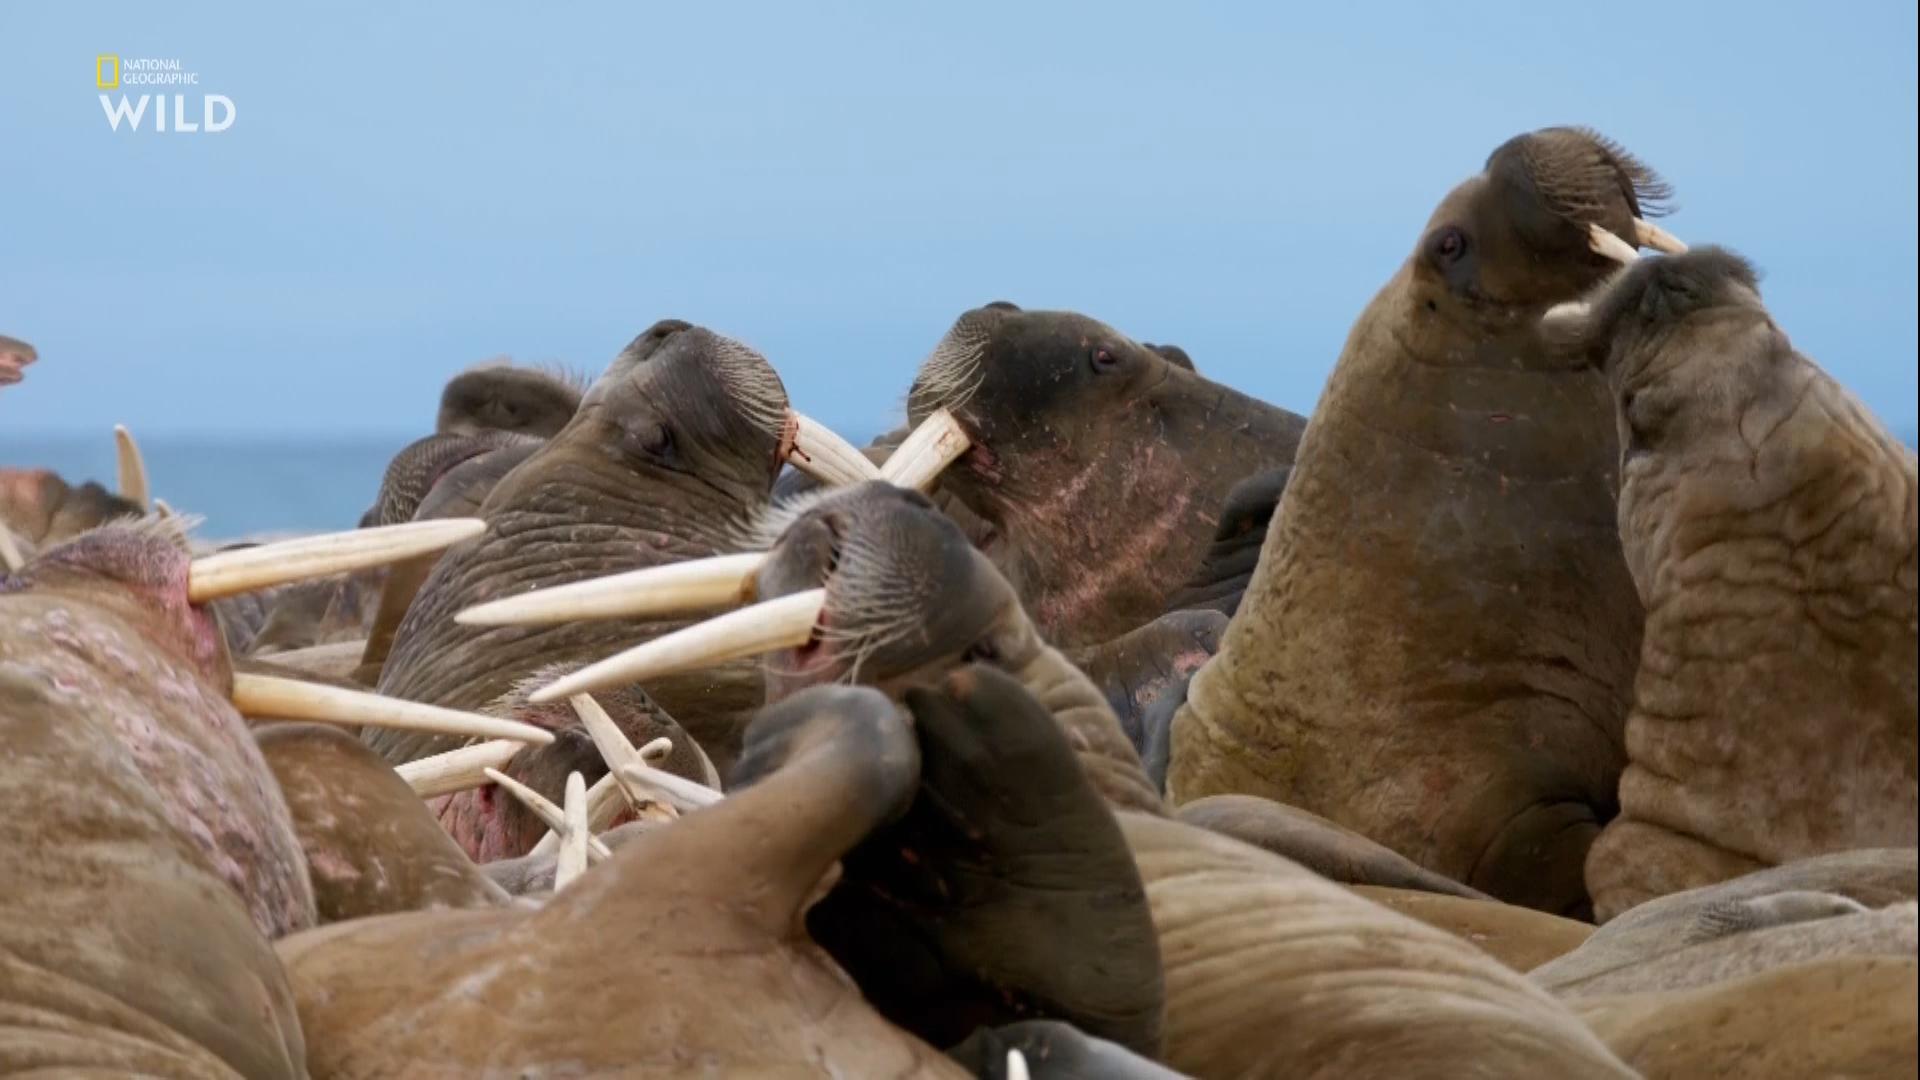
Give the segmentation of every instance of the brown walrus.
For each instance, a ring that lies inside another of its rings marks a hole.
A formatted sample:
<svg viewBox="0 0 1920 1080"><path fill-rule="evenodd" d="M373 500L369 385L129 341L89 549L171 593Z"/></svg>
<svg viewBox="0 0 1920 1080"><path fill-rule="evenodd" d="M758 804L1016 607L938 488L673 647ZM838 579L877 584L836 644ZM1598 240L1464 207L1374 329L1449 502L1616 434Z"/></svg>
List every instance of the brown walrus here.
<svg viewBox="0 0 1920 1080"><path fill-rule="evenodd" d="M1262 795L1324 815L1451 878L1505 900L1562 914L1585 910L1584 854L1614 809L1626 704L1637 653L1641 611L1612 520L1618 460L1605 381L1551 358L1537 336L1541 314L1601 280L1615 263L1593 250L1596 226L1614 236L1646 235L1639 220L1666 191L1650 170L1594 133L1556 127L1511 139L1440 203L1413 254L1359 316L1307 430L1253 577L1217 656L1195 676L1173 726L1167 795L1176 803L1232 791Z"/></svg>
<svg viewBox="0 0 1920 1080"><path fill-rule="evenodd" d="M159 1075L302 1076L303 1041L292 998L268 939L314 924L315 900L289 810L236 706L292 705L288 686L234 674L207 604L220 595L310 573L340 572L378 560L356 558L390 543L393 533L317 538L190 561L172 524L149 521L94 529L0 578L0 811L9 823L0 840L0 1071L100 1069ZM455 530L434 529L439 544L471 531L457 521ZM397 554L426 550L417 542Z"/></svg>
<svg viewBox="0 0 1920 1080"><path fill-rule="evenodd" d="M549 366L518 366L503 358L476 364L449 381L442 393L435 429L438 434L471 434L490 431L519 433L544 439L558 432L571 418L588 388L587 381L576 372Z"/></svg>
<svg viewBox="0 0 1920 1080"><path fill-rule="evenodd" d="M1602 920L1656 896L1725 879L1770 865L1831 851L1920 844L1920 701L1918 697L1916 457L1853 397L1790 344L1761 302L1753 268L1732 252L1708 248L1641 263L1549 318L1547 329L1574 357L1602 368L1616 398L1624 460L1617 529L1648 616L1626 742L1630 761L1620 781L1621 814L1596 843L1586 865L1589 885Z"/></svg>

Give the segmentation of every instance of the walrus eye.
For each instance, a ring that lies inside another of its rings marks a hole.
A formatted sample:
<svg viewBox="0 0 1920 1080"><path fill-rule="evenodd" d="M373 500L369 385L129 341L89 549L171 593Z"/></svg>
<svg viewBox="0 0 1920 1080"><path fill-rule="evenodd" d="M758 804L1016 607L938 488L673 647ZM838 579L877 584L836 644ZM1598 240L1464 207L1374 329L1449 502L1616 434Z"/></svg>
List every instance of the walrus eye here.
<svg viewBox="0 0 1920 1080"><path fill-rule="evenodd" d="M1456 227L1447 227L1439 232L1435 238L1433 250L1437 259L1444 264L1457 263L1465 254L1468 246L1465 234Z"/></svg>
<svg viewBox="0 0 1920 1080"><path fill-rule="evenodd" d="M1095 348L1092 357L1092 367L1097 372L1107 372L1116 369L1119 365L1119 359L1112 354L1107 348Z"/></svg>

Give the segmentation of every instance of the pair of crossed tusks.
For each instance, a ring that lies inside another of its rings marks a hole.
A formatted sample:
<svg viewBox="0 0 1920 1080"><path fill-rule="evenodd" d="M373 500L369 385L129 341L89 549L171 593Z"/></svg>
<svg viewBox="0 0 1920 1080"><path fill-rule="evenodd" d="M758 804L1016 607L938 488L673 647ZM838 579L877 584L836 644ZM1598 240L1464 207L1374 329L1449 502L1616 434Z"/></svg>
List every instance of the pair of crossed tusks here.
<svg viewBox="0 0 1920 1080"><path fill-rule="evenodd" d="M793 414L792 448L787 459L797 469L825 483L842 486L882 479L896 486L926 491L942 470L967 451L971 441L949 411L942 409L929 416L893 451L884 466L875 466L865 455L828 428L801 414Z"/></svg>
<svg viewBox="0 0 1920 1080"><path fill-rule="evenodd" d="M1638 249L1598 224L1589 224L1589 248L1596 253L1629 265L1638 259ZM1659 226L1643 219L1635 218L1633 222L1636 244L1668 254L1683 254L1688 250L1687 245Z"/></svg>

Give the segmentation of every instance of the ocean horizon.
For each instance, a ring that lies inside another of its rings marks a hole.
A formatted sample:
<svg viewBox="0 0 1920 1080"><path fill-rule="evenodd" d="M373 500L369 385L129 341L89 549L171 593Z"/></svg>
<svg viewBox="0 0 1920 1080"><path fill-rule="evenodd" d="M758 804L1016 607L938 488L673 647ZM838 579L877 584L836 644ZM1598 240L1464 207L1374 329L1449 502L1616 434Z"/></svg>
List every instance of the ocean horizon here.
<svg viewBox="0 0 1920 1080"><path fill-rule="evenodd" d="M181 513L204 518L196 534L206 540L228 540L252 535L353 528L376 498L382 476L394 453L421 436L415 434L279 437L254 435L196 436L158 434L139 438L153 494ZM0 433L0 468L48 468L75 486L90 479L112 489L116 473L115 446L110 430L97 435L70 433L36 435ZM1916 425L1909 423L1891 428L1909 447L1916 446ZM845 432L856 445L865 445L870 436Z"/></svg>

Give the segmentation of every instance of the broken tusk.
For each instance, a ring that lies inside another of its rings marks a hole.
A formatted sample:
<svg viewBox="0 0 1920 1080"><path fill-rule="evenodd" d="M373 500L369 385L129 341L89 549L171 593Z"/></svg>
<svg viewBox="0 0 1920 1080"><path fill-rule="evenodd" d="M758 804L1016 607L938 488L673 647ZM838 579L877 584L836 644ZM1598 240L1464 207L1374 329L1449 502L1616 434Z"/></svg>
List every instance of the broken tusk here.
<svg viewBox="0 0 1920 1080"><path fill-rule="evenodd" d="M881 470L882 477L894 485L927 492L942 471L967 452L972 443L963 428L947 409L939 409L932 413L913 430L888 459Z"/></svg>
<svg viewBox="0 0 1920 1080"><path fill-rule="evenodd" d="M659 793L664 800L682 812L691 812L724 800L724 794L716 790L642 763L628 763L615 771L624 781L640 785Z"/></svg>
<svg viewBox="0 0 1920 1080"><path fill-rule="evenodd" d="M227 596L291 582L327 576L399 561L438 550L484 533L485 521L472 518L449 518L354 530L294 539L212 554L194 560L189 567L188 592L191 602L199 604Z"/></svg>
<svg viewBox="0 0 1920 1080"><path fill-rule="evenodd" d="M1614 234L1599 225L1589 224L1589 248L1596 253L1623 263L1631 264L1639 257L1636 249Z"/></svg>
<svg viewBox="0 0 1920 1080"><path fill-rule="evenodd" d="M620 686L805 644L811 637L816 620L825 605L826 589L814 589L758 603L688 626L579 669L530 694L529 702L542 704L612 686Z"/></svg>
<svg viewBox="0 0 1920 1080"><path fill-rule="evenodd" d="M117 492L124 498L138 505L143 513L150 511L151 503L147 470L139 447L129 429L123 425L114 425L117 462Z"/></svg>
<svg viewBox="0 0 1920 1080"><path fill-rule="evenodd" d="M562 812L565 826L556 860L554 887L556 891L565 888L587 870L588 846L593 837L589 829L586 788L582 775L577 770L569 773L566 779Z"/></svg>
<svg viewBox="0 0 1920 1080"><path fill-rule="evenodd" d="M1637 243L1641 246L1659 251L1666 254L1684 254L1689 250L1686 244L1658 225L1637 217L1634 221Z"/></svg>
<svg viewBox="0 0 1920 1080"><path fill-rule="evenodd" d="M567 829L566 818L562 810L536 791L496 769L486 769L488 779L516 798L553 830L564 834ZM589 836L587 840L589 858L605 859L612 853L600 838Z"/></svg>
<svg viewBox="0 0 1920 1080"><path fill-rule="evenodd" d="M671 755L673 744L671 739L663 736L656 738L640 748L638 752L643 760L649 764L656 765Z"/></svg>
<svg viewBox="0 0 1920 1080"><path fill-rule="evenodd" d="M514 739L523 743L546 744L555 741L552 733L531 724L454 710L373 693L290 679L246 673L234 673L231 700L240 714L253 718L370 726L483 739Z"/></svg>
<svg viewBox="0 0 1920 1080"><path fill-rule="evenodd" d="M641 569L539 590L472 606L454 615L457 623L473 626L533 625L581 620L673 615L736 606L753 598L756 573L768 556L763 552L697 559Z"/></svg>
<svg viewBox="0 0 1920 1080"><path fill-rule="evenodd" d="M880 470L863 453L826 426L802 414L792 411L789 415L794 425L790 448L786 459L794 468L826 484L837 486L847 486L881 478Z"/></svg>
<svg viewBox="0 0 1920 1080"><path fill-rule="evenodd" d="M172 507L163 499L156 497L152 500L154 513L161 518L168 518L178 516Z"/></svg>
<svg viewBox="0 0 1920 1080"><path fill-rule="evenodd" d="M421 798L428 798L483 786L490 782L484 773L487 768L502 768L527 744L515 739L495 739L408 762L396 767L396 771Z"/></svg>

